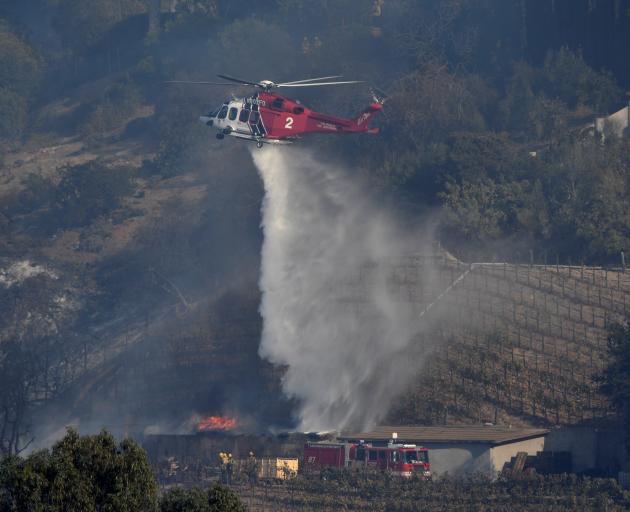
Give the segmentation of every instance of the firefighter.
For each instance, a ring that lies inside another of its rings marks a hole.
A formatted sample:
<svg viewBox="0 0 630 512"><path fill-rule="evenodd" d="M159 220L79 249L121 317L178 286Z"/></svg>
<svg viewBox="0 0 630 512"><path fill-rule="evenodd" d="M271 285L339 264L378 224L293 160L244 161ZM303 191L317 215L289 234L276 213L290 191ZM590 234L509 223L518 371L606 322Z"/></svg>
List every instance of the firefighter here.
<svg viewBox="0 0 630 512"><path fill-rule="evenodd" d="M245 466L246 473L248 477L249 483L254 486L257 482L258 474L258 462L255 457L254 453L250 450Z"/></svg>
<svg viewBox="0 0 630 512"><path fill-rule="evenodd" d="M219 457L220 468L221 476L221 484L227 484L228 478L228 464L230 460L228 453L224 452L220 452L218 457Z"/></svg>
<svg viewBox="0 0 630 512"><path fill-rule="evenodd" d="M227 454L226 475L226 483L227 485L231 485L232 481L233 469L233 461L232 454L228 452Z"/></svg>

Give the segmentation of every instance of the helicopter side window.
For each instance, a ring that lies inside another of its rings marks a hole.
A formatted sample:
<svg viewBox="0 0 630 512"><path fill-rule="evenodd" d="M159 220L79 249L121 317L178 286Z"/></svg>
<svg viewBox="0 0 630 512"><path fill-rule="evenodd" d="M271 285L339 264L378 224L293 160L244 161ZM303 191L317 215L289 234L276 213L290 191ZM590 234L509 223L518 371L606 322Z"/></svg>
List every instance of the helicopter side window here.
<svg viewBox="0 0 630 512"><path fill-rule="evenodd" d="M228 119L232 121L236 119L238 111L239 110L235 107L233 107L229 109L229 112Z"/></svg>
<svg viewBox="0 0 630 512"><path fill-rule="evenodd" d="M255 111L254 110L251 114L250 120L250 124L257 124L259 120L260 115L259 112Z"/></svg>
<svg viewBox="0 0 630 512"><path fill-rule="evenodd" d="M276 109L282 109L284 101L285 100L279 99L275 99L272 103L272 107Z"/></svg>
<svg viewBox="0 0 630 512"><path fill-rule="evenodd" d="M228 108L225 104L221 109L217 117L219 118L217 119L225 119L227 115L228 111Z"/></svg>
<svg viewBox="0 0 630 512"><path fill-rule="evenodd" d="M245 109L242 109L239 116L239 120L240 122L247 123L249 119L250 111Z"/></svg>

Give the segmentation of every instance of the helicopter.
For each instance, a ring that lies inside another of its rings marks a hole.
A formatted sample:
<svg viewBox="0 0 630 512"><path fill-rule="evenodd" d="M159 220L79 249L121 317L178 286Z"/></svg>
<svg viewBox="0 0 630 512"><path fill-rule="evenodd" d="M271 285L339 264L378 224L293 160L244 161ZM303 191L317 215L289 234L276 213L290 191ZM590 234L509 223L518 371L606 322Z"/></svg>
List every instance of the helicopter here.
<svg viewBox="0 0 630 512"><path fill-rule="evenodd" d="M218 109L199 117L200 122L217 130L216 138L222 141L227 135L255 142L258 148L262 148L264 144L291 144L305 134L312 133L350 134L355 133L378 134L380 129L369 127L370 119L381 110L385 100L384 94L372 90L373 102L353 119L346 119L317 112L304 106L297 100L291 99L274 91L274 89L341 85L363 83L359 81L324 81L343 78L339 75L276 83L269 80L251 81L220 74L218 76L227 82L182 81L169 81L170 84L190 84L226 86L236 83L253 87L257 89L251 96L226 100Z"/></svg>

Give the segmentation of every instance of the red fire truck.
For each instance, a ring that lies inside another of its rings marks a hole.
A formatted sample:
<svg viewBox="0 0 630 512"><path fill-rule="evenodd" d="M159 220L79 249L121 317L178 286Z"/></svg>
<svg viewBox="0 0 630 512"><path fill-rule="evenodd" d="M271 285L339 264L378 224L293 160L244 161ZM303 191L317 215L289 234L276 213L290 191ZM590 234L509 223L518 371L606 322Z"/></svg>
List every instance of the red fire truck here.
<svg viewBox="0 0 630 512"><path fill-rule="evenodd" d="M413 444L400 444L390 443L385 446L377 446L360 442L356 443L315 442L305 444L304 451L304 466L306 470L320 470L326 467L345 468L369 468L392 472L392 474L408 478L415 474L424 479L429 479L431 475L428 450Z"/></svg>

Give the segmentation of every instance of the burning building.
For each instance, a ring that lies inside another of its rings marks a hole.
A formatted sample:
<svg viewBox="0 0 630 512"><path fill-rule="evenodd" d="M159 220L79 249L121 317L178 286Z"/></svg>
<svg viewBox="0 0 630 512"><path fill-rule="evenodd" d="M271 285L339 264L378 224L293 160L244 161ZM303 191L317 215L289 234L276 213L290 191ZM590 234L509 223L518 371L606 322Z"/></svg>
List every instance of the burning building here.
<svg viewBox="0 0 630 512"><path fill-rule="evenodd" d="M200 420L196 427L197 432L229 431L234 430L237 426L237 420L234 418L226 416L207 416Z"/></svg>

